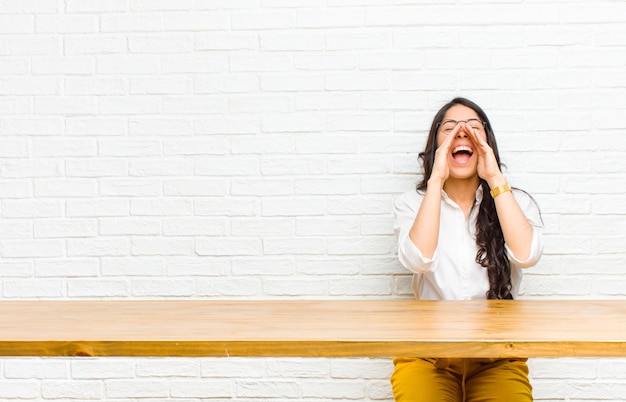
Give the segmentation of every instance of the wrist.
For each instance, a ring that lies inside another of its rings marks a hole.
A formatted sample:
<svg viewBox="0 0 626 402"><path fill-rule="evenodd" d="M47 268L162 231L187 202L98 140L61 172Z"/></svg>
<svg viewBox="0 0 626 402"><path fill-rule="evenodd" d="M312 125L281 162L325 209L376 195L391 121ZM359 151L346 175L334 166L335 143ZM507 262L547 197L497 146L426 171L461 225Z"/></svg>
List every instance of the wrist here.
<svg viewBox="0 0 626 402"><path fill-rule="evenodd" d="M445 180L435 177L431 177L427 182L427 188L430 188L439 190L439 191L443 189L443 187Z"/></svg>
<svg viewBox="0 0 626 402"><path fill-rule="evenodd" d="M503 174L499 174L487 179L486 178L487 184L488 184L490 189L493 189L499 186L501 186L507 184L507 182L506 178Z"/></svg>

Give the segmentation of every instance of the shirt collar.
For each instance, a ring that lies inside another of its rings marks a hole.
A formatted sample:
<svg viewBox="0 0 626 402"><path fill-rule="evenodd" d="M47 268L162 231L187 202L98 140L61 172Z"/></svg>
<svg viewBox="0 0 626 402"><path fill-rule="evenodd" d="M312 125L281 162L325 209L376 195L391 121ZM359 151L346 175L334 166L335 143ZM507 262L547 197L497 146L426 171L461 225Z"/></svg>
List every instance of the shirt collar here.
<svg viewBox="0 0 626 402"><path fill-rule="evenodd" d="M479 184L479 185L475 193L475 198L474 205L478 205L482 202L483 196L483 189L482 185ZM456 205L456 203L449 198L446 192L442 189L441 191L442 193L442 197L443 199L446 203Z"/></svg>

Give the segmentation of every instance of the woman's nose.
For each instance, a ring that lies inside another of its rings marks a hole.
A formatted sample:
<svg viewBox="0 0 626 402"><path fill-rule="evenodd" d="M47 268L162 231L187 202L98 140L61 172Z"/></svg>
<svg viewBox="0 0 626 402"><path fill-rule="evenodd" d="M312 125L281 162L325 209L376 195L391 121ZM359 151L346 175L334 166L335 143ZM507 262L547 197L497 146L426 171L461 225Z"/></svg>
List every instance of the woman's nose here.
<svg viewBox="0 0 626 402"><path fill-rule="evenodd" d="M468 138L468 134L464 131L466 130L459 130L456 135L456 138Z"/></svg>

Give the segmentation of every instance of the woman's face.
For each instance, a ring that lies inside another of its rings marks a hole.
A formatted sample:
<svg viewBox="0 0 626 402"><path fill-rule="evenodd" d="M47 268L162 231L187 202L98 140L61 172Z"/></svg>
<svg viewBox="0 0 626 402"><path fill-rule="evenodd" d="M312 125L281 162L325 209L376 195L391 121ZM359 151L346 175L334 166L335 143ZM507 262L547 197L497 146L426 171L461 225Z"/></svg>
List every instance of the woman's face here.
<svg viewBox="0 0 626 402"><path fill-rule="evenodd" d="M486 135L484 124L480 119L477 113L472 109L463 105L458 104L451 107L446 113L437 131L437 143L438 148L449 135L455 135L452 140L448 157L448 164L450 168L450 176L457 178L467 178L477 175L477 166L478 160L477 145L472 141L468 131L471 130L486 140ZM457 130L454 129L461 125Z"/></svg>

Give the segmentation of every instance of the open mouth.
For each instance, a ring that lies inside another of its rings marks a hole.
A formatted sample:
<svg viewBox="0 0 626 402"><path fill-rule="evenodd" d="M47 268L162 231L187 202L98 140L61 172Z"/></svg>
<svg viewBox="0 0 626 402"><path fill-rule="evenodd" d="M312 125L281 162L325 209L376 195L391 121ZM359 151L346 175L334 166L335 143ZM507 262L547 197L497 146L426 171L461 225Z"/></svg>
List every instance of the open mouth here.
<svg viewBox="0 0 626 402"><path fill-rule="evenodd" d="M473 150L469 147L465 145L459 145L453 149L452 154L453 159L458 163L465 163L470 159L473 154Z"/></svg>

